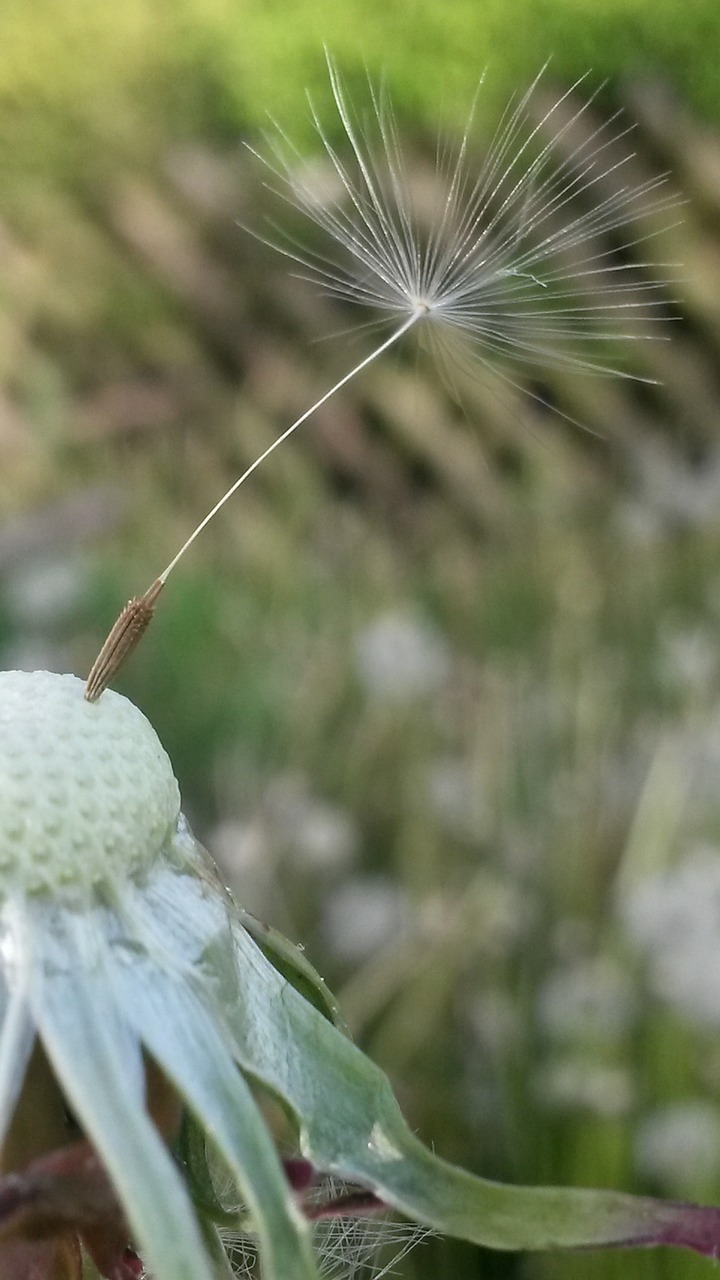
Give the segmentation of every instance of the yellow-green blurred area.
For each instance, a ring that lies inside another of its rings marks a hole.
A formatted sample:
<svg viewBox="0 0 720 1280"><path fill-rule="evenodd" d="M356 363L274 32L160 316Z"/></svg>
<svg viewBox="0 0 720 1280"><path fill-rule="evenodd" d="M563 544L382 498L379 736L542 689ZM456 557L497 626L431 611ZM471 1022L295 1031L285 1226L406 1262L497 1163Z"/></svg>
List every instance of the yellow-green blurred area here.
<svg viewBox="0 0 720 1280"><path fill-rule="evenodd" d="M339 993L355 1035L390 1074L412 1125L439 1152L494 1178L607 1186L714 1200L720 1198L720 168L717 0L545 0L283 3L242 0L4 0L0 14L0 634L2 664L86 672L122 603L147 587L225 486L295 417L370 349L371 337L242 228L279 214L249 153L270 115L306 145L310 132L306 87L323 113L330 99L322 44L332 50L352 95L367 101L367 77L387 73L411 167L432 172L437 122L460 137L478 80L487 67L471 143L479 157L509 94L523 90L549 57L548 92L563 90L589 69L588 94L608 78L590 118L600 120L621 106L635 122L633 180L663 171L685 203L641 249L655 277L671 279L662 343L638 344L628 366L647 383L537 370L526 389L463 367L448 381L408 350L371 368L259 471L175 571L147 636L117 682L151 718L174 761L190 818L248 907L299 941ZM676 1253L517 1260L432 1240L397 1266L402 1277L645 1280L711 1276L712 1266Z"/></svg>

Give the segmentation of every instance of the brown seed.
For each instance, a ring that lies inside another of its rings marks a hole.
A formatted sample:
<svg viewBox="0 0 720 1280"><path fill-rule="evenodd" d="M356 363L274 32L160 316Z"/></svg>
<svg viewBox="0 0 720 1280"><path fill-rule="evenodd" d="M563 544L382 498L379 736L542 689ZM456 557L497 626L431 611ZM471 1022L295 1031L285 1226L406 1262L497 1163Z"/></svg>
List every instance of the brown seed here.
<svg viewBox="0 0 720 1280"><path fill-rule="evenodd" d="M152 620L155 604L164 584L158 578L143 596L132 599L125 606L109 633L90 671L85 690L85 698L90 702L95 702L111 682L126 659L135 648Z"/></svg>

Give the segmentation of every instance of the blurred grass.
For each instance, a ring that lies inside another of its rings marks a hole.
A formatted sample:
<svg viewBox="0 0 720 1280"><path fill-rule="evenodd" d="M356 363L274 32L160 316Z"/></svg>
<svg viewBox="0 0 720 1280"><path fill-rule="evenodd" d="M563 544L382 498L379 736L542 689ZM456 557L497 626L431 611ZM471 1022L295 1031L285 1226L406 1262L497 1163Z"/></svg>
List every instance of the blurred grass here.
<svg viewBox="0 0 720 1280"><path fill-rule="evenodd" d="M257 477L174 578L142 648L117 683L148 713L173 758L189 812L249 907L305 942L313 959L338 987L356 1034L392 1075L413 1124L441 1152L491 1176L685 1193L681 1181L639 1168L636 1139L645 1119L688 1097L720 1108L719 1032L659 997L616 908L641 876L673 865L699 842L720 846L720 676L716 640L720 598L720 522L717 509L718 339L717 137L684 108L643 85L642 74L663 75L698 115L717 120L716 53L720 19L717 3L506 3L434 5L161 3L40 0L0 11L0 475L0 637L5 665L39 662L85 671L122 600L145 588L228 480L347 363L347 344L313 342L344 323L235 227L264 212L260 183L238 156L238 139L273 113L294 121L306 85L324 102L323 40L337 56L352 85L384 65L424 173L435 120L462 122L480 71L488 64L487 116L551 54L556 79L607 74L641 120L640 162L672 165L689 199L682 226L658 242L658 258L684 260L671 347L638 355L640 371L663 376L664 389L562 378L539 390L599 434L574 430L499 384L461 383L462 416L436 381L410 359L378 368ZM693 1280L710 1266L675 1254L515 1260L431 1241L404 1265L407 1277L592 1277ZM400 682L417 669L416 684L397 693L377 680L388 635L400 649ZM555 980L588 980L589 993L559 1028ZM720 1163L697 1174L692 1194L720 1199ZM605 986L593 976L600 960L620 979Z"/></svg>

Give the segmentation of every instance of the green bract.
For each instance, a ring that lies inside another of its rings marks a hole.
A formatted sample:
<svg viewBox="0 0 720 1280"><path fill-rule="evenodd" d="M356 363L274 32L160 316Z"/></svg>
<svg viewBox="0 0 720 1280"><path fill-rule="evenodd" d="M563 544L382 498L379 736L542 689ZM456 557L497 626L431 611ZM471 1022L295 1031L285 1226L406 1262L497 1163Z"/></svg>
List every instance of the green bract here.
<svg viewBox="0 0 720 1280"><path fill-rule="evenodd" d="M47 1059L78 1126L102 1161L137 1248L156 1280L216 1280L231 1273L219 1241L209 1169L219 1161L230 1175L259 1249L264 1280L319 1280L306 1217L303 1185L280 1158L249 1084L259 1082L278 1098L293 1121L304 1168L331 1174L366 1191L363 1208L389 1206L433 1228L504 1250L623 1244L678 1244L712 1256L720 1252L720 1212L603 1192L508 1187L472 1176L435 1156L408 1129L384 1075L357 1049L338 1025L334 1003L305 959L235 906L178 811L178 792L167 758L145 718L124 699L106 692L95 707L84 703L82 683L70 676L7 673L0 677L0 826L5 867L0 884L0 1153L3 1171L21 1169L12 1182L15 1199L27 1187L28 1202L14 1238L7 1244L7 1197L0 1196L0 1277L37 1280L80 1272L54 1270L53 1242L38 1245L32 1207L41 1187L44 1231L77 1229L103 1276L128 1277L117 1249L127 1229L118 1213L108 1242L108 1196L99 1208L88 1181L44 1169L41 1183L25 1174L13 1117L29 1103L36 1128L44 1126L46 1152L62 1144L62 1110L51 1076L37 1075L37 1051ZM156 1126L149 1088L151 1065L186 1114L185 1127ZM39 1153L26 1151L28 1169Z"/></svg>

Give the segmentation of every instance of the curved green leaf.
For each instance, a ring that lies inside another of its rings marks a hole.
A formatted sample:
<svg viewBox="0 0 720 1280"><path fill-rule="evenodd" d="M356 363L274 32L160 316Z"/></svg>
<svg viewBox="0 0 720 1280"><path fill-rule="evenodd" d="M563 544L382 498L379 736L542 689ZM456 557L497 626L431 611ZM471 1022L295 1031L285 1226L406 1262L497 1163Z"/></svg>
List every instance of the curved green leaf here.
<svg viewBox="0 0 720 1280"><path fill-rule="evenodd" d="M274 969L243 928L235 926L237 957L242 999L225 1013L234 1036L239 1062L285 1100L299 1120L303 1154L319 1168L370 1187L384 1202L441 1232L462 1237L488 1247L507 1250L533 1250L587 1246L677 1244L714 1257L720 1253L720 1210L687 1206L610 1192L509 1186L476 1177L436 1157L408 1130L385 1075L294 990Z"/></svg>
<svg viewBox="0 0 720 1280"><path fill-rule="evenodd" d="M133 919L149 912L156 926L158 951L164 947L175 965L185 956L187 981L215 1021L222 1021L233 1040L238 1064L284 1100L297 1119L304 1155L320 1169L368 1186L387 1204L441 1232L457 1235L487 1246L511 1250L614 1245L675 1244L720 1257L720 1213L715 1208L700 1208L607 1192L507 1186L477 1178L434 1156L407 1128L385 1076L277 970L235 917L233 949L228 933L229 900L210 880L200 881L186 849L182 868L166 868L151 877L132 906Z"/></svg>

